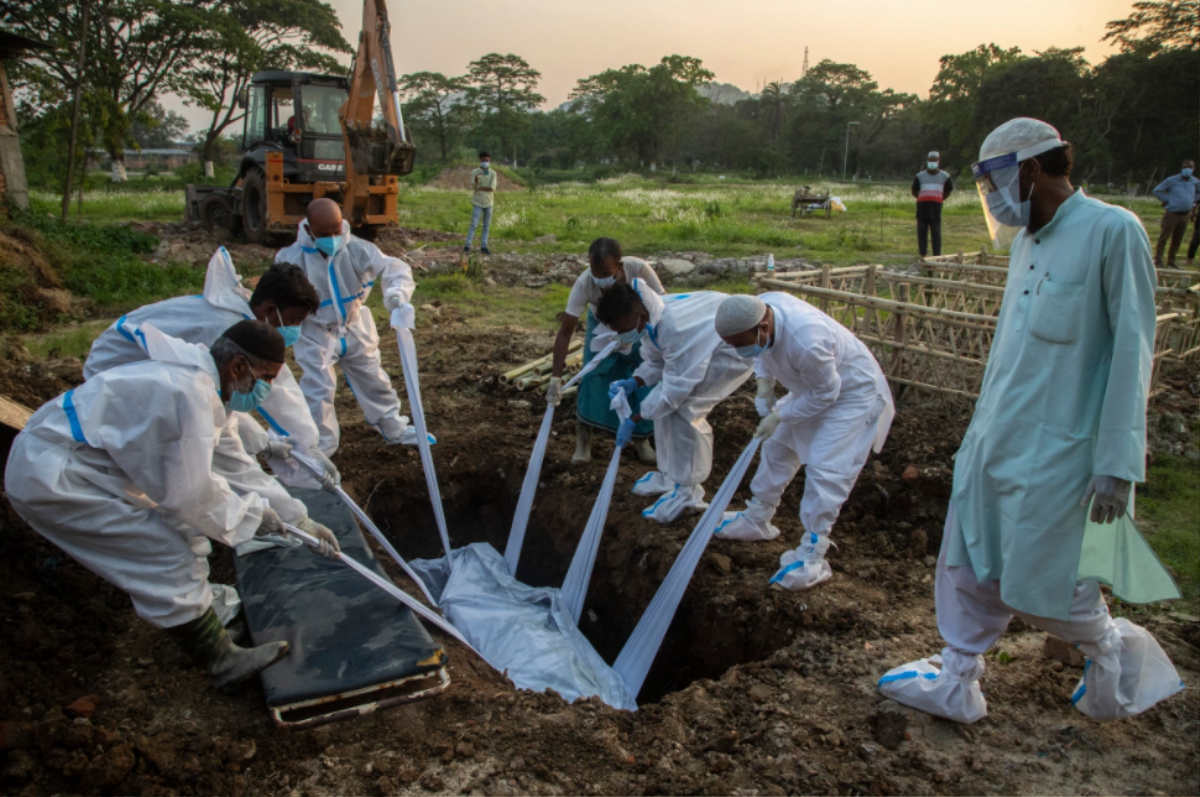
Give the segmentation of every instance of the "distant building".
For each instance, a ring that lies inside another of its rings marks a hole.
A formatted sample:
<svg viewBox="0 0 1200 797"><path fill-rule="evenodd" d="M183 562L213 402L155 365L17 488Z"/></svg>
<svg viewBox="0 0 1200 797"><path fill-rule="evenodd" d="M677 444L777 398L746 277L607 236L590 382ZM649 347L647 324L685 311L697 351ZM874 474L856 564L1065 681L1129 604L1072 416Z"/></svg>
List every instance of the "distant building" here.
<svg viewBox="0 0 1200 797"><path fill-rule="evenodd" d="M21 155L16 114L4 65L5 60L19 57L31 49L53 49L51 45L0 30L0 213L5 202L11 202L19 208L28 208L29 200L23 160Z"/></svg>
<svg viewBox="0 0 1200 797"><path fill-rule="evenodd" d="M192 149L174 148L148 148L139 150L127 149L123 151L124 157L124 165L127 170L144 170L149 168L160 169L175 169L198 160L198 156ZM103 163L107 163L110 159L105 156Z"/></svg>

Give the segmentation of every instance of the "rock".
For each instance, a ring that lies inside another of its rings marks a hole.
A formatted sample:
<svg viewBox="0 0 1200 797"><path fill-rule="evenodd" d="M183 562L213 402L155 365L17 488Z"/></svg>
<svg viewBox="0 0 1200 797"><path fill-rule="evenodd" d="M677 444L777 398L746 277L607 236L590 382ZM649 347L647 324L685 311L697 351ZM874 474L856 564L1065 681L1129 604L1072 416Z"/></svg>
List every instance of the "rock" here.
<svg viewBox="0 0 1200 797"><path fill-rule="evenodd" d="M886 749L895 750L906 737L908 722L908 718L898 705L891 701L885 701L871 718L870 722L874 737Z"/></svg>
<svg viewBox="0 0 1200 797"><path fill-rule="evenodd" d="M920 471L913 465L909 465L903 472L901 477L905 482L911 486L915 486L920 478Z"/></svg>
<svg viewBox="0 0 1200 797"><path fill-rule="evenodd" d="M555 234L546 234L541 236L536 237L533 241L534 244L549 244L556 243L557 239Z"/></svg>
<svg viewBox="0 0 1200 797"><path fill-rule="evenodd" d="M376 784L376 788L379 794L383 797L395 793L397 789L396 785L392 779L386 776L384 776L379 778Z"/></svg>
<svg viewBox="0 0 1200 797"><path fill-rule="evenodd" d="M731 571L732 563L730 557L717 553L711 554L711 558L717 569L725 574L729 574Z"/></svg>
<svg viewBox="0 0 1200 797"><path fill-rule="evenodd" d="M532 402L525 400L509 400L507 403L509 407L516 409L530 409L532 406Z"/></svg>
<svg viewBox="0 0 1200 797"><path fill-rule="evenodd" d="M759 702L766 702L772 697L772 690L768 685L761 684L755 684L747 690L751 698Z"/></svg>
<svg viewBox="0 0 1200 797"><path fill-rule="evenodd" d="M90 719L96 710L99 698L98 695L90 695L80 698L65 707L65 712L78 716Z"/></svg>
<svg viewBox="0 0 1200 797"><path fill-rule="evenodd" d="M133 746L129 744L122 744L94 757L83 774L80 789L86 793L95 793L105 790L111 790L123 781L132 770L136 762Z"/></svg>
<svg viewBox="0 0 1200 797"><path fill-rule="evenodd" d="M657 270L664 271L673 275L680 276L690 274L696 270L696 264L690 261L681 259L664 259L657 262Z"/></svg>
<svg viewBox="0 0 1200 797"><path fill-rule="evenodd" d="M918 558L922 558L927 555L928 540L926 531L922 528L916 528L911 531L909 535L909 550L913 557Z"/></svg>
<svg viewBox="0 0 1200 797"><path fill-rule="evenodd" d="M1074 646L1053 636L1047 636L1043 648L1043 656L1048 659L1059 662L1070 667L1083 668L1085 661L1085 656Z"/></svg>

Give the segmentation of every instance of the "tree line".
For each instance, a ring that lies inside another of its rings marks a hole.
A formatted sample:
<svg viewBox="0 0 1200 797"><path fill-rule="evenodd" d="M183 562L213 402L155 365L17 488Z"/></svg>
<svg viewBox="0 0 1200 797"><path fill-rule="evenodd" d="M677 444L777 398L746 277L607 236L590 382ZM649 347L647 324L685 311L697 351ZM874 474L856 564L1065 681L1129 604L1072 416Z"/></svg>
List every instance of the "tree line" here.
<svg viewBox="0 0 1200 797"><path fill-rule="evenodd" d="M881 87L871 74L853 64L822 60L794 81L769 83L760 93L731 104L711 101L705 91L715 76L696 58L671 54L652 66L631 64L580 79L564 106L543 113L539 71L518 55L491 53L469 63L461 76L418 71L400 77L404 114L417 143L419 163L434 165L465 158L472 149L488 149L499 161L547 170L610 169L727 170L765 177L814 174L880 179L908 176L921 166L929 149L939 150L948 169L961 174L976 157L980 142L994 126L1016 115L1034 116L1052 122L1074 146L1079 180L1120 186L1152 183L1195 152L1200 136L1200 0L1142 0L1127 18L1108 23L1102 39L1116 43L1118 51L1097 65L1086 62L1079 47L1030 53L989 44L942 58L927 99ZM346 74L339 57L351 52L333 8L320 0L28 0L5 9L6 29L53 44L56 50L33 52L11 70L23 121L23 147L49 176L62 176L73 89L81 86L81 150L103 150L119 162L124 150L177 133L181 119L160 106L167 92L209 112L209 125L198 133L204 161L213 160L240 128L243 112L236 100L255 72L272 68ZM90 23L82 25L84 5L90 6Z"/></svg>

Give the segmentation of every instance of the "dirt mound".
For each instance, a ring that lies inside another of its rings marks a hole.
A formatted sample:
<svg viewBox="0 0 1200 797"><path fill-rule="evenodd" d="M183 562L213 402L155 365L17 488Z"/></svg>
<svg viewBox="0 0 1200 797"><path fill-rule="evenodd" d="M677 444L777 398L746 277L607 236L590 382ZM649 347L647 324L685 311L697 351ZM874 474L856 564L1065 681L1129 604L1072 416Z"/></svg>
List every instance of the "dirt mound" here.
<svg viewBox="0 0 1200 797"><path fill-rule="evenodd" d="M473 190L471 173L474 167L465 165L460 165L447 168L427 184L430 187L447 190L458 190L469 191ZM496 192L525 191L524 187L498 168Z"/></svg>
<svg viewBox="0 0 1200 797"><path fill-rule="evenodd" d="M0 327L34 330L43 328L49 323L66 317L82 315L86 309L88 302L63 290L60 276L54 267L39 250L36 238L28 231L14 227L0 228Z"/></svg>

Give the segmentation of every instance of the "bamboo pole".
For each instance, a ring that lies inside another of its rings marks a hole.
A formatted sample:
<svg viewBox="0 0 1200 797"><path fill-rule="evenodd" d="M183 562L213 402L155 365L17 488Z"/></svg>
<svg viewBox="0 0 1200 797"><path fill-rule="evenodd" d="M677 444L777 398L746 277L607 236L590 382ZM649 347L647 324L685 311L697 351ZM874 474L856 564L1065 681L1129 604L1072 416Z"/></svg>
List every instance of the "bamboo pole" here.
<svg viewBox="0 0 1200 797"><path fill-rule="evenodd" d="M761 278L756 281L760 286L775 287L794 292L809 294L819 298L828 298L833 300L862 305L891 313L903 312L915 317L941 321L948 324L983 331L994 331L997 319L992 316L936 308L840 291L826 290L813 286L804 286L794 285L774 279Z"/></svg>
<svg viewBox="0 0 1200 797"><path fill-rule="evenodd" d="M541 365L548 362L552 362L553 354L552 353L522 365L502 374L499 378L500 384L506 384L516 379L528 371ZM583 345L583 340L577 338L572 340L568 348L568 353L581 349Z"/></svg>

